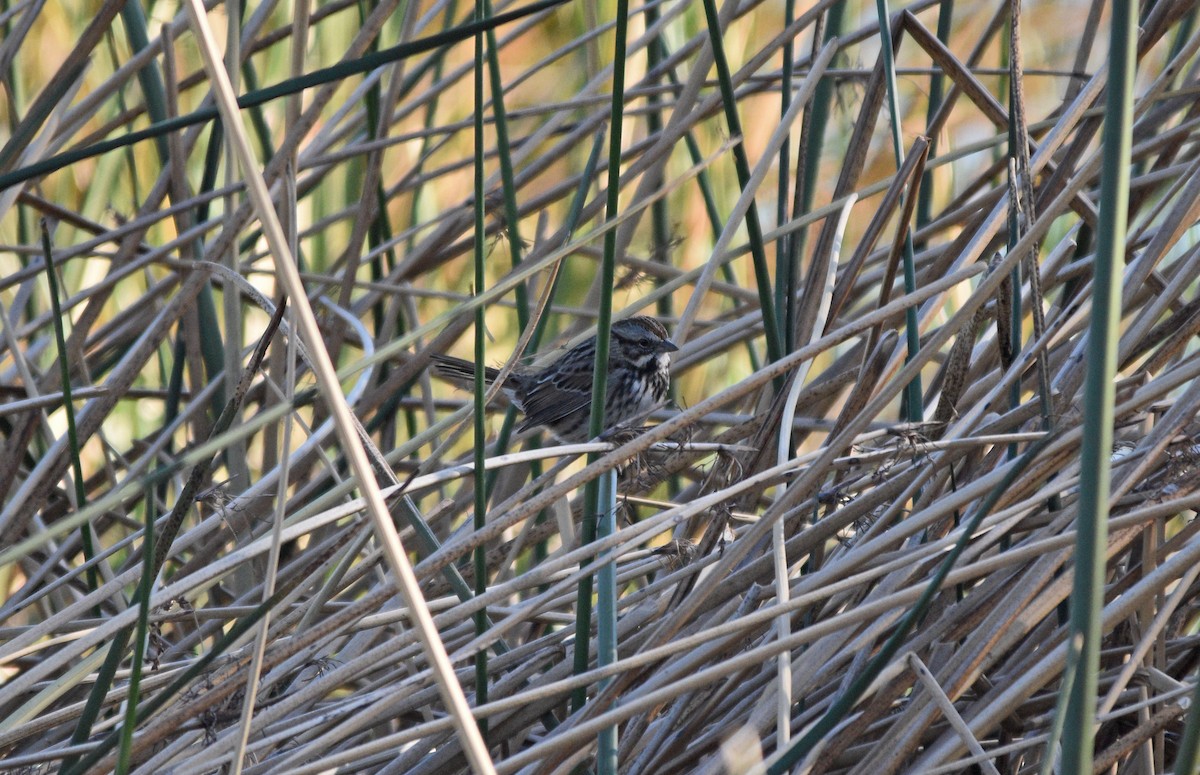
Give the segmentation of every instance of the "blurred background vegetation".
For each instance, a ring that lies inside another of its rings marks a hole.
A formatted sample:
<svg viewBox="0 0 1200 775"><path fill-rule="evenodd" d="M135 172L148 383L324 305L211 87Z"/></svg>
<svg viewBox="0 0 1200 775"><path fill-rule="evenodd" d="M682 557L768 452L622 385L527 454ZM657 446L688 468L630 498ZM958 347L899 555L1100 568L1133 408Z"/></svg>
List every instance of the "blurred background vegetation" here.
<svg viewBox="0 0 1200 775"><path fill-rule="evenodd" d="M219 121L194 19L176 1L6 2L0 5L0 747L6 772L452 772L480 766L460 733L466 720L435 691L441 671L414 634L412 600L399 595L329 413L343 399L362 423L393 520L498 772L707 772L1032 772L1055 760L1070 680L1068 603L1077 536L1100 535L1102 596L1090 606L1102 633L1089 723L1067 720L1067 739L1094 740L1095 772L1189 772L1198 740L1188 706L1197 668L1195 530L1197 277L1196 7L1186 0L1159 0L1138 9L1130 123L1109 104L1111 5L1099 2L698 2L420 3L207 4L207 16L243 104L237 127ZM513 435L514 412L493 401L481 438L471 428L472 395L428 377L429 355L441 351L504 366L539 319L547 325L515 362L524 365L593 333L610 304L614 315L655 314L676 339L672 403L654 415L657 430L603 447L559 450L544 434ZM272 192L324 340L297 342L295 300L277 333L278 261L227 141L243 133ZM1130 219L1115 232L1119 326L1088 332L1115 190ZM617 470L617 521L603 557L577 534L595 515L580 486ZM1107 533L1086 520L1089 496L1109 488L1086 468L1089 445L1114 463ZM1130 132L1133 159L1103 185L1102 126ZM591 623L588 578L605 562L615 571L609 625ZM320 383L308 363L319 348L338 366L340 385ZM1086 354L1090 336L1112 347L1115 377ZM470 462L491 468L478 497ZM1093 382L1107 407L1083 402Z"/></svg>

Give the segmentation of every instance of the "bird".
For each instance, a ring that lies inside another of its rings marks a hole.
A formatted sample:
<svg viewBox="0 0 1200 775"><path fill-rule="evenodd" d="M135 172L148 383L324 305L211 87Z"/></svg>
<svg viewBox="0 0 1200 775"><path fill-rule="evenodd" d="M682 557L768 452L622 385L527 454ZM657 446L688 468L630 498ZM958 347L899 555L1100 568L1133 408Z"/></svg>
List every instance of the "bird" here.
<svg viewBox="0 0 1200 775"><path fill-rule="evenodd" d="M594 335L540 369L515 369L506 377L501 390L526 417L519 431L543 427L563 442L588 441L593 377L597 341ZM615 322L611 325L605 410L605 433L642 418L664 403L668 395L670 354L678 350L659 321L648 316L637 316ZM474 384L475 363L451 356L436 354L432 357L434 374L453 383ZM499 370L485 366L484 379L489 387L497 380Z"/></svg>
<svg viewBox="0 0 1200 775"><path fill-rule="evenodd" d="M661 562L670 570L676 570L694 561L698 554L698 547L693 541L686 539L672 540L666 544L653 549L649 554L659 557Z"/></svg>

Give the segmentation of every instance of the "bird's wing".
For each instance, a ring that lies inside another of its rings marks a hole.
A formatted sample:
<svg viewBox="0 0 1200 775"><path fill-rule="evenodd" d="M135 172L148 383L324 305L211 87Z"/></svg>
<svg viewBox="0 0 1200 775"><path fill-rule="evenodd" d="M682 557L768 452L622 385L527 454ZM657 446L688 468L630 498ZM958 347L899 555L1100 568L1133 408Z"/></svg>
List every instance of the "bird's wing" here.
<svg viewBox="0 0 1200 775"><path fill-rule="evenodd" d="M558 374L540 379L527 388L521 402L521 407L527 419L524 427L535 427L539 425L553 426L569 415L583 410L591 403L591 373L579 371Z"/></svg>

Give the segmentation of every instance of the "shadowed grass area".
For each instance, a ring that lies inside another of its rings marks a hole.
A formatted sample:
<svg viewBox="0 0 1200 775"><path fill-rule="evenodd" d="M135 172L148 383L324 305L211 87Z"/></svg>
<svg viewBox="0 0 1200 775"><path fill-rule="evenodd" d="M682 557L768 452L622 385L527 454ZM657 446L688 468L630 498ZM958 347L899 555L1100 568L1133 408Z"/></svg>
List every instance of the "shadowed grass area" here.
<svg viewBox="0 0 1200 775"><path fill-rule="evenodd" d="M1191 4L1163 0L1139 12L1127 182L1127 231L1110 231L1101 132L1114 122L1106 4L681 2L617 3L431 3L211 6L206 17L222 46L235 38L242 122L220 122L196 30L181 5L104 3L83 16L46 4L0 6L0 718L0 769L16 772L572 772L668 773L769 771L915 773L1044 772L1066 746L1100 771L1168 772L1198 760L1195 713L1200 437L1200 280L1196 25ZM610 316L656 315L672 337L673 404L589 447L521 431L506 400L458 390L428 374L435 352L526 370L590 336ZM1072 645L1073 555L1083 530L1099 563L1089 612L1095 649ZM1098 261L1116 255L1115 334L1091 333ZM282 260L298 266L320 337L305 337L294 296L276 330ZM291 248L281 249L246 192L250 174L264 176ZM388 512L372 522L348 446L364 444ZM484 737L474 750L462 730L475 723L446 687L460 687ZM1099 385L1092 352L1110 352L1116 377ZM225 148L246 143L258 159L248 170ZM339 368L335 383L317 376L321 351ZM343 399L362 427L335 427ZM615 521L599 494L616 478ZM420 590L396 585L406 561ZM1080 517L1098 503L1106 531Z"/></svg>

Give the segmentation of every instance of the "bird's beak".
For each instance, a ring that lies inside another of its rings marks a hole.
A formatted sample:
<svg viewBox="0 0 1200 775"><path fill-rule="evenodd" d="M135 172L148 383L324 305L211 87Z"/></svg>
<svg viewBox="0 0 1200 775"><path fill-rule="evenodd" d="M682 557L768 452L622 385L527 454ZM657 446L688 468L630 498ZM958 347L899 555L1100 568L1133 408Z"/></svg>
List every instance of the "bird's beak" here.
<svg viewBox="0 0 1200 775"><path fill-rule="evenodd" d="M660 345L660 350L663 352L675 352L679 350L679 347L672 342L668 340L663 340Z"/></svg>

